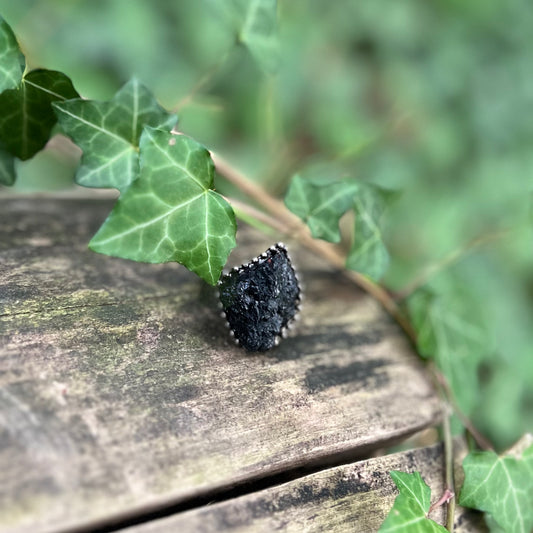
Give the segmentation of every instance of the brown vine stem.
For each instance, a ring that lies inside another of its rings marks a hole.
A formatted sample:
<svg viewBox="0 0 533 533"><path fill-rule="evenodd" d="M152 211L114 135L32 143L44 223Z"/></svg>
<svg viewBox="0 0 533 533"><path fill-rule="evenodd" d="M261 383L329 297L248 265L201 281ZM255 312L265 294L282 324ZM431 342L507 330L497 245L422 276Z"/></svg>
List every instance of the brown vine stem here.
<svg viewBox="0 0 533 533"><path fill-rule="evenodd" d="M187 94L178 101L171 110L172 113L176 113L191 103L195 97L215 76L221 69L230 55L231 49L229 49L221 56L219 61L210 68L194 85Z"/></svg>
<svg viewBox="0 0 533 533"><path fill-rule="evenodd" d="M453 447L453 441L450 424L450 416L451 416L449 403L443 397L443 404L445 411L443 421L444 450L445 458L445 492L450 493L446 503L446 526L449 532L453 533L454 529L455 513L455 500L454 464Z"/></svg>
<svg viewBox="0 0 533 533"><path fill-rule="evenodd" d="M442 415L442 424L445 470L445 484L444 491L438 501L431 505L428 514L436 508L442 505L446 505L446 528L450 533L454 532L455 512L456 501L455 499L454 458L453 439L450 420L453 410L449 395L450 391L445 379L433 362L429 362L428 367L441 401Z"/></svg>
<svg viewBox="0 0 533 533"><path fill-rule="evenodd" d="M259 185L248 179L224 159L216 153L211 153L217 171L221 176L234 185L247 196L254 200L273 217L268 219L263 218L263 222L267 223L272 222L272 227L295 239L301 244L333 265L341 270L345 275L377 300L397 322L401 326L412 342L416 344L416 333L392 296L382 287L363 275L345 268L345 259L342 253L332 244L314 239L305 223L287 209L283 202L272 196ZM239 208L244 208L242 203Z"/></svg>
<svg viewBox="0 0 533 533"><path fill-rule="evenodd" d="M224 197L230 203L237 214L241 213L241 214L256 220L262 224L281 233L285 233L286 229L285 225L275 218L252 206L232 197Z"/></svg>
<svg viewBox="0 0 533 533"><path fill-rule="evenodd" d="M503 230L498 232L492 233L473 239L459 248L451 252L436 263L428 266L421 274L409 283L400 291L396 293L396 300L401 301L405 299L418 289L427 284L430 279L438 273L444 270L461 259L467 254L472 252L475 249L489 243L500 239L508 234L511 230Z"/></svg>
<svg viewBox="0 0 533 533"><path fill-rule="evenodd" d="M456 501L455 495L454 466L453 439L451 429L450 418L452 413L458 417L462 425L472 437L480 448L484 450L492 450L491 444L477 429L459 407L455 400L447 379L437 367L432 360L428 365L429 371L434 381L435 387L439 394L443 411L442 424L444 447L445 471L445 490L440 500L431 506L430 511L442 504L446 504L446 528L452 533L454 530L454 524Z"/></svg>
<svg viewBox="0 0 533 533"><path fill-rule="evenodd" d="M437 387L442 391L446 398L454 413L458 418L463 426L471 435L480 449L487 451L488 450L494 450L489 440L480 433L470 420L463 412L455 400L449 384L446 378L433 362L432 364L431 362L430 369L437 383Z"/></svg>

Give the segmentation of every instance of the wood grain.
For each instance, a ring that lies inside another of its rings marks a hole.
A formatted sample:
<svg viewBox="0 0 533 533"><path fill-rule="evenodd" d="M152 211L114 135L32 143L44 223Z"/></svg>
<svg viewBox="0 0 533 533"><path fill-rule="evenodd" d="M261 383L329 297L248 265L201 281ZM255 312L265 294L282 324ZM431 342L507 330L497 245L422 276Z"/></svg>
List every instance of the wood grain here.
<svg viewBox="0 0 533 533"><path fill-rule="evenodd" d="M391 509L398 492L390 476L391 469L409 472L418 471L431 489L432 502L437 501L444 489L443 469L444 459L441 444L429 447L398 453L328 469L287 483L258 492L125 529L122 533L164 533L172 531L187 533L267 533L281 531L288 533L355 533L372 533L377 531ZM487 531L481 514L458 507L455 516L455 533L479 533ZM442 525L445 521L445 511L443 507L439 507L430 513L429 517Z"/></svg>
<svg viewBox="0 0 533 533"><path fill-rule="evenodd" d="M302 467L310 467L358 457L437 422L440 407L428 379L399 329L375 302L293 243L287 243L298 264L306 288L306 300L298 333L267 354L249 355L231 343L217 309L214 291L181 266L141 264L98 255L87 250L86 244L112 205L104 201L41 199L2 199L0 209L0 529L39 531L100 524L222 490L234 485ZM259 254L273 242L249 228L239 229L239 248L229 261L234 264Z"/></svg>

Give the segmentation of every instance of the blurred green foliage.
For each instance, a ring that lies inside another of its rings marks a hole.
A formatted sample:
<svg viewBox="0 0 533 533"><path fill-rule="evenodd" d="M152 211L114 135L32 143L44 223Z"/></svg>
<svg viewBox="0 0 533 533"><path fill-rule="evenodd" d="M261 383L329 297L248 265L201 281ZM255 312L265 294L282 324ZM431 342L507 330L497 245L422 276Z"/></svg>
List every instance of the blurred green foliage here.
<svg viewBox="0 0 533 533"><path fill-rule="evenodd" d="M424 275L425 267L438 264L461 248L469 251L428 279L427 288L434 292L453 292L455 305L462 299L467 310L473 300L481 311L487 338L480 374L482 388L471 416L499 446L508 445L533 426L533 272L531 216L533 181L533 10L527 0L343 0L279 0L280 62L275 76L260 68L246 47L236 43L235 29L223 21L218 0L151 1L127 0L84 2L77 0L0 0L0 11L16 33L30 66L65 71L83 97L106 100L134 74L154 92L164 107L179 112L181 130L225 156L274 193L283 193L293 172L318 167L327 179L348 176L402 191L388 215L385 238L392 260L384 283L398 291ZM17 166L22 177L15 187L49 189L55 186L34 177L52 174L50 155L39 155L45 159L46 170L31 161ZM474 248L468 244L479 239L487 242Z"/></svg>

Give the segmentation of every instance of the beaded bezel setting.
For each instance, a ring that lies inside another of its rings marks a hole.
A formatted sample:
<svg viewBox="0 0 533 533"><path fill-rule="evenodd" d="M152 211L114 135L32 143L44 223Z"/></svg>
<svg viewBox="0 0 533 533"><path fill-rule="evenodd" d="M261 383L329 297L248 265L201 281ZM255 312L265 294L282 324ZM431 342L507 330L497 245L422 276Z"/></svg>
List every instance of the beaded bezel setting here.
<svg viewBox="0 0 533 533"><path fill-rule="evenodd" d="M298 277L289 257L286 246L281 242L272 246L259 256L223 275L218 283L219 294L222 316L226 319L230 334L238 345L251 352L266 351L277 345L282 337L286 336L298 314L301 306L301 291Z"/></svg>

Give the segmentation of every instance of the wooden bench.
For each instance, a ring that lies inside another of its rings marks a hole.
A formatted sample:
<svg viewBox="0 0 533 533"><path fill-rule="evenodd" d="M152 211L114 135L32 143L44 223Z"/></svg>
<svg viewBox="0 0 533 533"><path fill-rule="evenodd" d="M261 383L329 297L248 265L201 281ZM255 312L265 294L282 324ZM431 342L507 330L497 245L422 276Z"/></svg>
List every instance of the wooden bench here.
<svg viewBox="0 0 533 533"><path fill-rule="evenodd" d="M127 532L377 531L397 495L389 470L421 471L436 500L443 489L443 456L440 444L378 457L386 448L439 423L440 404L422 365L397 326L370 297L294 243L287 243L304 282L306 299L297 333L266 354L249 354L234 346L218 313L215 291L178 264L147 265L99 255L87 250L87 242L110 210L109 200L3 197L0 203L0 531L112 531L125 528ZM233 266L262 252L273 242L250 228L239 228L238 247L229 260ZM478 516L457 512L457 531L482 531ZM443 523L442 508L430 516Z"/></svg>

